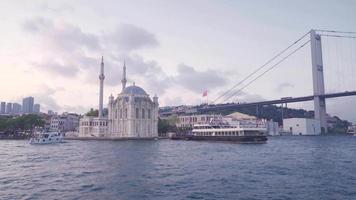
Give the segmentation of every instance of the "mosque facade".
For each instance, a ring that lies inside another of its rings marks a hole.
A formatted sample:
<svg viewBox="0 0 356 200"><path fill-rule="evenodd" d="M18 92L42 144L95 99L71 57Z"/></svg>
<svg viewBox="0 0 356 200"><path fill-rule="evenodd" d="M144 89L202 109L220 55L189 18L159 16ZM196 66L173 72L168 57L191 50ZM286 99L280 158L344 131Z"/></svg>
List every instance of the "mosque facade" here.
<svg viewBox="0 0 356 200"><path fill-rule="evenodd" d="M124 63L123 69L122 88L121 92L115 97L110 94L108 105L108 116L103 116L102 108L103 96L104 68L103 58L102 60L101 67L101 72L99 76L100 84L99 109L99 113L98 117L91 117L85 116L80 120L79 137L91 138L93 137L113 139L149 139L158 137L158 110L159 106L158 99L156 95L152 98L147 94L145 90L134 83L130 86L126 86L127 82L126 75L126 64Z"/></svg>

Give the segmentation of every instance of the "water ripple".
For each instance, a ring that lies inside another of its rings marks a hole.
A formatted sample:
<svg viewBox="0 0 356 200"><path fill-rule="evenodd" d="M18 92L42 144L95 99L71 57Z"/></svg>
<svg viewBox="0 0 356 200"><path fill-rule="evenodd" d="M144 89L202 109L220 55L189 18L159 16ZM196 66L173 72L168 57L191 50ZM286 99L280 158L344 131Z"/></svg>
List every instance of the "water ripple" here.
<svg viewBox="0 0 356 200"><path fill-rule="evenodd" d="M356 137L331 137L279 137L271 138L266 144L258 145L244 145L231 143L179 141L162 140L158 141L72 141L62 144L54 145L32 146L25 141L17 141L5 140L0 141L0 199L284 199L355 199L356 169L354 165L356 158Z"/></svg>

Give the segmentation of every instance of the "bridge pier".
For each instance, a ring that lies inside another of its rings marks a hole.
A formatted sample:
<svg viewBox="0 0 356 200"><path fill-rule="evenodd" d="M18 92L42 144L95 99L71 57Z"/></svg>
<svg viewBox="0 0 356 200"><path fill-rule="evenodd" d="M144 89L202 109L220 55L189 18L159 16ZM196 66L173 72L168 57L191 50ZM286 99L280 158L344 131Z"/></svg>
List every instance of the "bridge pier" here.
<svg viewBox="0 0 356 200"><path fill-rule="evenodd" d="M314 31L316 30L311 30L310 33L311 47L312 69L313 80L314 100L314 118L320 121L321 131L323 133L327 133L327 128L326 109L325 98L321 96L325 94L324 78L323 71L322 48L321 40L321 36Z"/></svg>

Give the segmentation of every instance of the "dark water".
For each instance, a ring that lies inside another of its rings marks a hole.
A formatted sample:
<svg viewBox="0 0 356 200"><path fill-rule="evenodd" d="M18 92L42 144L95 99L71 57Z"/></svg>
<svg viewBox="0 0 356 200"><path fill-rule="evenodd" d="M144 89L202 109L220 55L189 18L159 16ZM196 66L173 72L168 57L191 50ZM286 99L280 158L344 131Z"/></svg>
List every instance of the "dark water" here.
<svg viewBox="0 0 356 200"><path fill-rule="evenodd" d="M0 140L0 199L7 199L284 199L356 199L356 137L348 136L325 136L323 137L273 137L265 144L243 144L163 140L157 141L72 141L62 144L35 146L30 145L25 141Z"/></svg>

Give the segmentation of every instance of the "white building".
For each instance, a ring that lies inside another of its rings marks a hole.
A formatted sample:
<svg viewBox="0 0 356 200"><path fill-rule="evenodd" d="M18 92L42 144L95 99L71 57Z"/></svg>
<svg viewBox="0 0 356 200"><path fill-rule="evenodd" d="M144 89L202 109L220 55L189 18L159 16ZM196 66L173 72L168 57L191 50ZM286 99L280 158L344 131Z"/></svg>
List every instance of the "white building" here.
<svg viewBox="0 0 356 200"><path fill-rule="evenodd" d="M99 94L99 106L98 117L88 116L83 116L80 120L79 133L79 137L87 138L88 137L106 137L108 134L108 118L103 116L103 89L105 76L104 75L104 63L103 58L102 56L101 65L99 79L100 83Z"/></svg>
<svg viewBox="0 0 356 200"><path fill-rule="evenodd" d="M137 86L133 85L132 86L126 87L124 89L117 97L115 100L113 96L110 96L108 108L108 123L109 133L112 137L135 138L153 138L158 137L158 97L154 96L152 100L147 93L141 88Z"/></svg>
<svg viewBox="0 0 356 200"><path fill-rule="evenodd" d="M293 135L317 135L321 134L321 130L320 123L318 120L305 118L289 118L287 119L283 119L283 126L284 132L288 132L292 134Z"/></svg>
<svg viewBox="0 0 356 200"><path fill-rule="evenodd" d="M278 122L275 122L271 120L272 121L268 121L266 122L267 130L267 134L271 136L275 136L280 135L279 129L279 125Z"/></svg>
<svg viewBox="0 0 356 200"><path fill-rule="evenodd" d="M112 95L109 97L108 110L108 116L106 117L102 116L103 102L103 82L105 77L104 74L104 64L102 59L101 68L101 72L99 78L100 82L99 103L99 117L93 117L85 116L80 120L79 137L99 137L111 139L135 139L154 138L158 137L158 97L151 98L142 88L134 85L126 87L126 65L124 64L123 69L122 90L115 99Z"/></svg>
<svg viewBox="0 0 356 200"><path fill-rule="evenodd" d="M102 118L89 116L84 116L84 117L80 119L79 134L80 137L104 137L107 135L108 131L108 122L107 118L101 117Z"/></svg>
<svg viewBox="0 0 356 200"><path fill-rule="evenodd" d="M122 90L115 100L112 94L109 98L108 111L108 129L110 137L119 138L134 138L138 139L143 138L154 138L158 137L158 110L159 106L158 102L158 98L159 97L155 96L151 99L149 95L141 87L134 85L126 87L126 67L124 62L123 71Z"/></svg>
<svg viewBox="0 0 356 200"><path fill-rule="evenodd" d="M206 124L210 122L210 119L217 117L221 117L221 115L203 114L199 115L182 115L177 117L177 119L176 124L177 128L192 128L194 124Z"/></svg>
<svg viewBox="0 0 356 200"><path fill-rule="evenodd" d="M61 115L55 115L51 117L50 124L50 129L53 130L64 132L73 131L77 131L79 126L79 117L77 114L69 113L64 113Z"/></svg>

